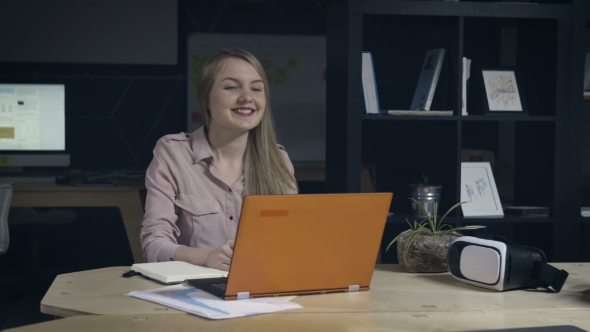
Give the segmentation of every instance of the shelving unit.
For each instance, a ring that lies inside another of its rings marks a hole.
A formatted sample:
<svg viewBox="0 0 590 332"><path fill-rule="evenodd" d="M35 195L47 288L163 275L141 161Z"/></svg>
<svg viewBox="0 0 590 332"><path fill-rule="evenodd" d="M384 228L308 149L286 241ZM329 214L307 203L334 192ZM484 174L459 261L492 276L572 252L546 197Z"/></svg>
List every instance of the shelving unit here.
<svg viewBox="0 0 590 332"><path fill-rule="evenodd" d="M501 128L511 128L513 155L509 160L507 182L496 184L507 194L500 198L516 205L551 206L553 212L551 218L526 218L508 217L496 219L462 218L460 209L447 221L457 224L529 224L531 228L552 226L552 261L579 261L581 257L581 223L580 210L583 100L579 97L583 81L585 2L580 0L544 2L536 4L528 3L367 0L347 0L332 7L328 14L327 59L327 110L326 183L329 192L360 192L360 165L367 163L377 165L377 191L394 191L391 223L404 222L409 210L407 183L426 172L444 186L440 209L446 209L460 200L461 150L467 148L488 149L498 153L498 141L505 135ZM479 102L476 82L471 82L468 97L468 116L460 116L461 94L461 61L464 56L472 59L472 78L478 66L506 66L507 62L519 70L530 116L484 115ZM368 50L373 53L381 109L409 109L424 55L429 48L446 47L447 53L433 102L432 110L454 110L454 116L440 117L365 115L361 79L361 53ZM500 166L493 171L502 172Z"/></svg>

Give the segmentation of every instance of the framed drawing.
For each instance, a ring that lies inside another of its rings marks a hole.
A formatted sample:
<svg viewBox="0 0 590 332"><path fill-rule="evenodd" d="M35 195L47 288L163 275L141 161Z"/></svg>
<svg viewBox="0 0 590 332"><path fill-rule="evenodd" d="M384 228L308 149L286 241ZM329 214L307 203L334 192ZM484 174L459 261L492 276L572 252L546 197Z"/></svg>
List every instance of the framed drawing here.
<svg viewBox="0 0 590 332"><path fill-rule="evenodd" d="M461 162L461 202L468 202L461 205L462 210L464 217L503 217L504 215L490 164L489 162Z"/></svg>
<svg viewBox="0 0 590 332"><path fill-rule="evenodd" d="M480 84L483 96L484 110L485 114L492 114L527 115L528 112L522 86L522 80L520 80L516 68L511 68L496 67L492 68L480 68Z"/></svg>

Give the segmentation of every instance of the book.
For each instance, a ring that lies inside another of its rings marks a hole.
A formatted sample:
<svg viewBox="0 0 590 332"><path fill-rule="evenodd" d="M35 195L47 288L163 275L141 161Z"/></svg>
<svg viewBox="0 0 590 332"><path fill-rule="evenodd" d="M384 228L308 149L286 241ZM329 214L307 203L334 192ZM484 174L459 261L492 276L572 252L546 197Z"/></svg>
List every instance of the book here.
<svg viewBox="0 0 590 332"><path fill-rule="evenodd" d="M365 51L362 54L362 81L365 104L367 114L379 114L379 103L376 82L376 78L375 74L373 61L371 52Z"/></svg>
<svg viewBox="0 0 590 332"><path fill-rule="evenodd" d="M462 66L462 110L461 115L465 116L468 115L467 106L467 88L470 75L471 59L469 59L465 57L463 57Z"/></svg>
<svg viewBox="0 0 590 332"><path fill-rule="evenodd" d="M176 284L181 283L188 279L227 277L228 272L221 270L195 265L181 261L170 261L166 262L142 263L133 264L130 270L145 277L164 284Z"/></svg>
<svg viewBox="0 0 590 332"><path fill-rule="evenodd" d="M517 217L528 218L549 217L550 213L550 208L548 207L521 206L510 206L504 208L504 212L508 215L519 216Z"/></svg>
<svg viewBox="0 0 590 332"><path fill-rule="evenodd" d="M454 115L452 110L438 111L434 111L412 110L388 110L388 114L393 115L408 115L429 116L450 116Z"/></svg>
<svg viewBox="0 0 590 332"><path fill-rule="evenodd" d="M417 86L410 109L415 110L430 110L431 105L439 77L443 62L447 49L441 48L439 49L433 49L428 51L425 58L419 78Z"/></svg>
<svg viewBox="0 0 590 332"><path fill-rule="evenodd" d="M589 87L590 79L590 51L586 53L585 61L584 76L584 95L588 95L590 92L590 85Z"/></svg>

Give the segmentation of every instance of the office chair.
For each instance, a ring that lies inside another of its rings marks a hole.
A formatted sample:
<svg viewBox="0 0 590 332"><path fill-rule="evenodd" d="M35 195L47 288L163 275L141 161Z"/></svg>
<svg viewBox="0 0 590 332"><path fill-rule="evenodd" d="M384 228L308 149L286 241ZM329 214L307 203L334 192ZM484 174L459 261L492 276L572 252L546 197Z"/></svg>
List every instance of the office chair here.
<svg viewBox="0 0 590 332"><path fill-rule="evenodd" d="M10 241L8 225L8 215L10 207L13 189L10 184L0 184L0 255L2 255L8 251Z"/></svg>

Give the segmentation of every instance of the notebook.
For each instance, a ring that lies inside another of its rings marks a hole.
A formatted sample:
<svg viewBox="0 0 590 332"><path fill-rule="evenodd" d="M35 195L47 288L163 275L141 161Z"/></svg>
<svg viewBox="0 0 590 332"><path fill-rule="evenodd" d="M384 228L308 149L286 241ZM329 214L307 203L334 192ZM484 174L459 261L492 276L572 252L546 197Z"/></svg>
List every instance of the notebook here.
<svg viewBox="0 0 590 332"><path fill-rule="evenodd" d="M314 194L245 196L228 277L224 278L188 279L188 284L226 300L231 300L262 297L322 294L369 290L370 285L393 193L363 193L359 194Z"/></svg>
<svg viewBox="0 0 590 332"><path fill-rule="evenodd" d="M131 266L131 270L136 274L140 274L145 277L159 282L165 284L176 284L184 282L184 280L189 279L221 277L227 277L227 272L220 270L191 264L186 262L178 261L168 261L166 262L140 263L136 263Z"/></svg>

